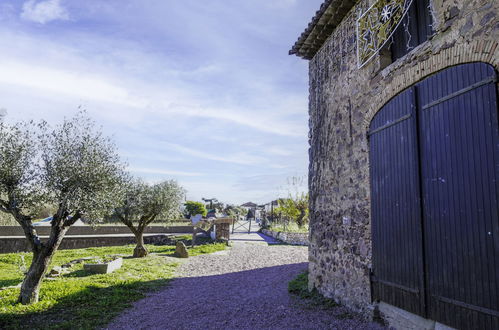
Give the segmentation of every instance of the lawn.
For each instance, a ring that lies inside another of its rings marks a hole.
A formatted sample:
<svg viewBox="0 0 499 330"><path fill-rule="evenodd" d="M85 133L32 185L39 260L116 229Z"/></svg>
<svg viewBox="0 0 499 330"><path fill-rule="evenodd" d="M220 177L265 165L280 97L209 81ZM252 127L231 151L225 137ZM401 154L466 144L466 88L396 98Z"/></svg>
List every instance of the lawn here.
<svg viewBox="0 0 499 330"><path fill-rule="evenodd" d="M171 246L147 246L151 253L148 257L139 259L130 258L133 252L134 245L118 247L108 247L58 251L53 259L52 266L59 266L73 260L85 257L99 257L103 258L110 255L124 255L123 268L111 274L99 275L84 272L82 263L71 267L71 272L53 280L44 279L40 293L40 302L29 306L20 305L16 302L19 292L19 288L12 288L0 291L0 329L16 329L21 328L42 329L92 329L105 325L133 302L144 297L147 292L156 290L168 284L178 263L170 258L164 258L172 255L175 248ZM22 269L28 267L31 260L31 253L16 253L14 254L0 254L0 288L17 285L22 282L23 276ZM190 255L209 253L225 249L225 244L208 244L189 249Z"/></svg>

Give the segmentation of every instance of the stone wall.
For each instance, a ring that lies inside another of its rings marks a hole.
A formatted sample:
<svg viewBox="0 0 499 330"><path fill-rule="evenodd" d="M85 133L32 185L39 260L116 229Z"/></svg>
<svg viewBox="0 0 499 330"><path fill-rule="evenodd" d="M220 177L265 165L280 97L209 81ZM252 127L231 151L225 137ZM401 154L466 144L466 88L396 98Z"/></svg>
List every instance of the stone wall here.
<svg viewBox="0 0 499 330"><path fill-rule="evenodd" d="M262 233L263 233L268 236L272 237L281 241L287 244L309 246L308 233L295 233L281 232L268 230L266 229L262 229Z"/></svg>
<svg viewBox="0 0 499 330"><path fill-rule="evenodd" d="M499 67L499 23L497 18L499 1L461 0L432 0L431 5L433 13L435 35L428 41L418 46L404 57L387 66L388 55L379 56L361 69L356 68L356 15L370 6L374 1L366 0L358 2L310 62L309 135L310 244L309 255L309 282L311 287L316 287L320 292L365 315L371 315L370 282L371 252L369 165L367 131L374 114L391 98L409 86L429 75L450 66L462 63L481 61Z"/></svg>
<svg viewBox="0 0 499 330"><path fill-rule="evenodd" d="M126 234L130 234L130 229L125 226L71 226L66 235L70 236L73 235L107 235ZM193 227L189 225L185 226L149 226L145 228L144 233L155 234L180 233L193 233ZM24 233L20 225L15 226L0 226L0 236L24 236ZM46 236L50 235L51 227L49 226L37 226L36 231L39 236Z"/></svg>
<svg viewBox="0 0 499 330"><path fill-rule="evenodd" d="M122 246L136 243L135 237L132 235L121 235L117 236L110 235L106 236L68 236L64 237L58 250L73 249L79 249L93 247L116 246ZM25 237L2 237L0 240L0 253L31 252L30 247ZM173 235L159 234L144 234L144 240L145 244L173 244L170 238ZM42 242L48 238L41 238Z"/></svg>

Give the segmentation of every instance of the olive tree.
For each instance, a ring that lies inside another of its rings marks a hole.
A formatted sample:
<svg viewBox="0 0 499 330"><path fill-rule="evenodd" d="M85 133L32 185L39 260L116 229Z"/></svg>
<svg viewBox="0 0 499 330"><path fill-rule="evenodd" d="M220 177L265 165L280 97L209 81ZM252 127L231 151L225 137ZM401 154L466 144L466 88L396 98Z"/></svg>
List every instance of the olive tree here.
<svg viewBox="0 0 499 330"><path fill-rule="evenodd" d="M125 186L126 188L121 196L121 201L118 208L115 209L113 217L117 218L128 227L135 236L137 245L134 250L133 257L147 257L148 251L144 244L144 231L150 224L156 221L166 221L175 219L180 216L180 207L184 198L185 191L175 180L165 181L155 184L148 184L138 179L130 179Z"/></svg>
<svg viewBox="0 0 499 330"><path fill-rule="evenodd" d="M119 195L123 173L123 166L120 161L116 148L109 138L105 137L100 130L95 128L95 123L87 117L85 113L80 113L71 119L65 119L61 125L51 128L46 124L21 123L11 126L0 123L0 211L11 214L22 228L33 253L32 262L21 286L19 301L23 304L38 302L39 291L43 277L47 270L53 256L70 226L83 217L96 220L109 212L116 203L115 196ZM35 210L43 204L55 205L50 234L47 240L41 241L33 224Z"/></svg>
<svg viewBox="0 0 499 330"><path fill-rule="evenodd" d="M186 201L184 205L185 205L185 215L188 217L195 216L199 214L201 214L204 218L207 214L207 210L206 207L203 203L194 201Z"/></svg>

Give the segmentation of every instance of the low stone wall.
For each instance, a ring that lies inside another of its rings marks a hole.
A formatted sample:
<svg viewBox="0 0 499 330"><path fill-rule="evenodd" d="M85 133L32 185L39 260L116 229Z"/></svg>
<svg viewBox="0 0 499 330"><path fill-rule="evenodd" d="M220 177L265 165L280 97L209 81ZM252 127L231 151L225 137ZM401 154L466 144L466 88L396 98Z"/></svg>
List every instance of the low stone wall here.
<svg viewBox="0 0 499 330"><path fill-rule="evenodd" d="M278 232L265 229L262 229L262 233L263 233L268 236L270 236L283 242L287 244L309 246L308 233L298 233Z"/></svg>
<svg viewBox="0 0 499 330"><path fill-rule="evenodd" d="M65 236L59 248L60 250L69 249L79 249L93 247L116 246L122 246L136 243L134 235L109 235L107 236ZM6 237L0 238L0 253L30 252L30 248L25 237L12 237ZM144 234L144 240L145 244L169 244L173 241L170 238L174 235L158 234ZM42 242L48 238L41 238Z"/></svg>
<svg viewBox="0 0 499 330"><path fill-rule="evenodd" d="M130 234L130 229L125 226L71 226L66 235L70 236L73 235L103 235ZM187 225L185 226L150 226L145 229L145 233L152 234L186 233L192 233L194 227ZM20 226L0 226L0 236L24 236L24 232ZM39 236L46 236L50 235L51 226L37 226L36 231Z"/></svg>

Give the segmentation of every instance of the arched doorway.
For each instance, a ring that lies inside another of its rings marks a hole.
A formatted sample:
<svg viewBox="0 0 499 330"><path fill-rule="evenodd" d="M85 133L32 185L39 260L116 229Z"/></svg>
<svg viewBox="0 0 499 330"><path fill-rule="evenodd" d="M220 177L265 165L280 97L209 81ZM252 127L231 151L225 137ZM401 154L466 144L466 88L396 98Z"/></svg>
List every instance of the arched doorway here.
<svg viewBox="0 0 499 330"><path fill-rule="evenodd" d="M460 329L499 329L499 129L496 84L496 73L493 67L484 63L471 63L452 67L431 76L404 91L385 105L372 120L369 133L373 254L372 291L373 298Z"/></svg>

